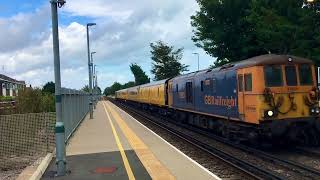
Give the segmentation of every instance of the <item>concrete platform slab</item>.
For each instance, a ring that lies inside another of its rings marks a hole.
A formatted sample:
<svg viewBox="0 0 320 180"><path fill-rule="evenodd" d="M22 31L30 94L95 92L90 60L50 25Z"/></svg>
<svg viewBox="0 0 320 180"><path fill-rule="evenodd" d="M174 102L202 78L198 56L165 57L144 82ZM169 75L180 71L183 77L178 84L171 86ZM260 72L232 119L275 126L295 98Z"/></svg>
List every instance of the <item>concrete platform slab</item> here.
<svg viewBox="0 0 320 180"><path fill-rule="evenodd" d="M71 139L67 147L67 166L71 173L63 177L54 177L52 172L56 170L55 163L54 159L42 178L43 179L131 179L181 179L185 180L204 179L220 179L188 157L126 113L110 102L101 100L98 104L94 114L94 119L86 118L82 123Z"/></svg>
<svg viewBox="0 0 320 180"><path fill-rule="evenodd" d="M41 179L45 180L49 179L68 180L86 180L90 179L97 180L108 179L123 180L128 179L127 173L123 165L120 153L117 151L113 152L106 152L85 154L71 155L67 157L68 169L72 172L66 176L60 177L54 177L54 172L56 168L55 164L55 160L52 161L49 167ZM131 163L131 167L138 179L152 179L139 160L134 151L129 150L125 152Z"/></svg>

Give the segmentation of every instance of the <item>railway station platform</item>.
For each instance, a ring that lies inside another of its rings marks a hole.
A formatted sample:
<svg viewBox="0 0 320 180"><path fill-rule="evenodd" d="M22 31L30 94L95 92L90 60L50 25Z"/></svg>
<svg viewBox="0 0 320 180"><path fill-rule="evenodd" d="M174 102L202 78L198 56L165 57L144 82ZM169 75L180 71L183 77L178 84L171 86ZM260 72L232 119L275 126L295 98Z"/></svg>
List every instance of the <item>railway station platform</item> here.
<svg viewBox="0 0 320 180"><path fill-rule="evenodd" d="M71 172L67 175L62 177L53 177L52 172L56 170L55 160L54 158L41 179L45 180L52 179L64 180L97 179L167 179L200 180L219 179L219 178L191 159L125 112L110 102L108 101L100 101L97 105L94 115L94 119L86 118L75 133L67 146L67 169Z"/></svg>

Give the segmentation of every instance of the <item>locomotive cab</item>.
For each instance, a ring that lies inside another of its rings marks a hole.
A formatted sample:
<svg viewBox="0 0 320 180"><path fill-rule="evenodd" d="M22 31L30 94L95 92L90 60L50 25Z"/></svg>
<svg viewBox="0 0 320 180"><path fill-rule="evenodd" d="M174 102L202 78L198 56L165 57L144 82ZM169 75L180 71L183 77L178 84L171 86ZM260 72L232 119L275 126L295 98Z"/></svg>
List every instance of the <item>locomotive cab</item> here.
<svg viewBox="0 0 320 180"><path fill-rule="evenodd" d="M305 141L316 140L320 131L318 118L320 113L318 97L318 91L316 87L316 74L314 64L309 60L296 57L282 56L259 63L255 66L241 69L237 71L238 79L238 92L239 114L240 118L251 123L260 124L259 128L267 138L272 138L289 137L294 140Z"/></svg>
<svg viewBox="0 0 320 180"><path fill-rule="evenodd" d="M315 76L314 66L311 64L304 63L306 64L294 64L272 65L268 65L264 66L264 80L265 80L263 96L264 96L264 103L262 107L263 112L261 114L262 119L265 120L276 118L276 119L299 118L318 116L319 114L319 110L317 100L317 90L315 86L316 81Z"/></svg>

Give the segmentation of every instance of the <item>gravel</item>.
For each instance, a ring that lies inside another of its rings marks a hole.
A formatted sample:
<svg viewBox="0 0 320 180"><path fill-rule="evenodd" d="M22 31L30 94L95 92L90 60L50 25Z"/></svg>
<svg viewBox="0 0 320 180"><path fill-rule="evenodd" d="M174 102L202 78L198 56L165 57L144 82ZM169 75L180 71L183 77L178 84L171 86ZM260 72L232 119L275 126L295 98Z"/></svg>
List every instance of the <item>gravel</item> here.
<svg viewBox="0 0 320 180"><path fill-rule="evenodd" d="M19 175L26 167L31 166L38 166L41 162L43 158L44 157L34 156L22 156L24 157L18 156L10 156L8 157L1 157L0 160L0 180L12 180L16 179Z"/></svg>

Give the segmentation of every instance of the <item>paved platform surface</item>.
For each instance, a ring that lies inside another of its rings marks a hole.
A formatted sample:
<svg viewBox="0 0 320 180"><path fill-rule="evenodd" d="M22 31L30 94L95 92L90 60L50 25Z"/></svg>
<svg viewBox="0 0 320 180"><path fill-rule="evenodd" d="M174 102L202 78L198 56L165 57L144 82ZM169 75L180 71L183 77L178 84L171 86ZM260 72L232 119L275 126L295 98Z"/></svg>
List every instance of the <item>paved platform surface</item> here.
<svg viewBox="0 0 320 180"><path fill-rule="evenodd" d="M52 179L76 179L78 180L85 179L177 179L189 180L214 179L220 179L188 157L126 113L108 101L100 101L94 113L94 119L86 118L82 123L70 141L67 147L67 168L72 172L65 177L53 177L53 173L56 169L54 158L42 178L43 180Z"/></svg>

